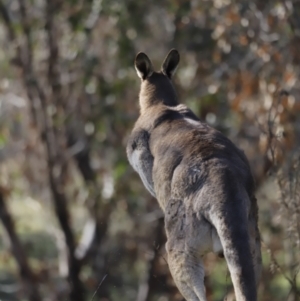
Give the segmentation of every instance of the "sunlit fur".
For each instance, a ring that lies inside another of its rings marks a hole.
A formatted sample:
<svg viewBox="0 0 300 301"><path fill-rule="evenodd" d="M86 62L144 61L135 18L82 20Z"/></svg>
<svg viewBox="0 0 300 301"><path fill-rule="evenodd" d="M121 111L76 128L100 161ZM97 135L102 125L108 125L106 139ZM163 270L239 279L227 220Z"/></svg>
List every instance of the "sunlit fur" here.
<svg viewBox="0 0 300 301"><path fill-rule="evenodd" d="M149 108L154 105L161 103L168 106L176 106L178 103L176 92L170 79L161 72L154 72L152 75L141 83L141 88L139 96L141 113L143 114Z"/></svg>

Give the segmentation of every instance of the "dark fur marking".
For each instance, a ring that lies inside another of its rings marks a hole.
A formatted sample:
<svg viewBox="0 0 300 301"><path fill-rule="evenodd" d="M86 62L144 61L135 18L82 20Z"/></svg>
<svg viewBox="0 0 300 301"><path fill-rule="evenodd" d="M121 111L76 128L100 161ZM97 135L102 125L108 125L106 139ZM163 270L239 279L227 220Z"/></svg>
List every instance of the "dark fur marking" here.
<svg viewBox="0 0 300 301"><path fill-rule="evenodd" d="M177 112L173 110L166 110L163 114L156 119L154 123L154 129L161 125L161 124L165 122L169 122L178 119L182 119L182 116Z"/></svg>

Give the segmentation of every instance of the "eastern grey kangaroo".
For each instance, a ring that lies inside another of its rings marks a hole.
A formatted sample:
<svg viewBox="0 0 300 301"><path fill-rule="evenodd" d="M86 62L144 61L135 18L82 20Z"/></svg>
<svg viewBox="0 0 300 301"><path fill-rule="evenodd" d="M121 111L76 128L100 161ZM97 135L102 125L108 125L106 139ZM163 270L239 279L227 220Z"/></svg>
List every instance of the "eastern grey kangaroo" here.
<svg viewBox="0 0 300 301"><path fill-rule="evenodd" d="M261 266L260 236L257 224L258 216L257 202L254 193L254 182L247 159L243 152L221 133L199 120L195 114L183 104L179 104L171 79L178 65L180 58L178 51L173 48L166 57L159 72L154 71L151 61L145 53L138 53L135 59L135 66L138 76L142 79L139 97L140 115L129 138L127 146L127 154L130 164L138 173L146 188L158 201L165 215L165 226L167 237L166 247L169 267L173 278L178 288L187 301L206 301L202 258L206 253L212 251L224 256L228 265L237 301L257 301L257 286L259 281Z"/></svg>

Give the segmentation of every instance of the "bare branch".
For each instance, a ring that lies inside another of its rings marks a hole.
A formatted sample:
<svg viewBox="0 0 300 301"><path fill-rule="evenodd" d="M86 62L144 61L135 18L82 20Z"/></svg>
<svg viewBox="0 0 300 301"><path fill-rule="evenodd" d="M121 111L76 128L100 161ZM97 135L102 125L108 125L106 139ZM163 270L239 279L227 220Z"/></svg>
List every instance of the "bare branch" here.
<svg viewBox="0 0 300 301"><path fill-rule="evenodd" d="M22 27L25 39L25 44L22 49L19 45L17 51L23 72L23 78L33 113L33 117L39 126L41 138L45 145L46 149L46 159L48 167L48 175L51 193L52 193L54 206L56 214L65 237L66 246L68 250L69 281L71 286L70 297L72 301L80 301L84 300L84 293L81 282L79 278L80 268L80 262L76 259L75 254L76 245L74 236L70 224L70 219L67 204L67 199L62 186L63 175L65 168L63 159L61 153L58 149L53 122L47 113L48 99L35 72L33 64L33 47L31 33L31 28L29 24L25 2L21 0L19 0ZM4 20L8 33L11 42L18 43L7 9L0 0L0 12ZM38 112L35 103L36 98L39 102ZM42 116L38 121L37 116Z"/></svg>
<svg viewBox="0 0 300 301"><path fill-rule="evenodd" d="M38 284L37 279L30 267L28 263L28 259L18 236L15 229L14 223L6 205L2 191L0 191L0 218L7 233L10 241L12 252L14 256L18 266L20 275L24 285L24 288L28 295L29 301L42 301L38 288Z"/></svg>

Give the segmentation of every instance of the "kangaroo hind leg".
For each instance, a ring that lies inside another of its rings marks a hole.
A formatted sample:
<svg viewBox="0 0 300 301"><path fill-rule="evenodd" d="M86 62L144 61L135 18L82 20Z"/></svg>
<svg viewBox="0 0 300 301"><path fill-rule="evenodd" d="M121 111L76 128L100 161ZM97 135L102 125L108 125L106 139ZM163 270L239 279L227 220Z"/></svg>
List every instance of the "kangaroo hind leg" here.
<svg viewBox="0 0 300 301"><path fill-rule="evenodd" d="M169 248L167 243L168 260L169 268L171 272L173 278L179 290L183 296L187 301L206 301L206 293L204 283L204 270L202 260L198 258L193 258L193 256L183 251Z"/></svg>
<svg viewBox="0 0 300 301"><path fill-rule="evenodd" d="M167 243L166 248L168 255L168 262L170 271L177 286L184 298L188 301L207 301L204 283L204 270L200 252L199 251L199 226L201 223L195 216L186 211L184 204L181 200L171 200L168 205L165 212L165 222L167 238Z"/></svg>

